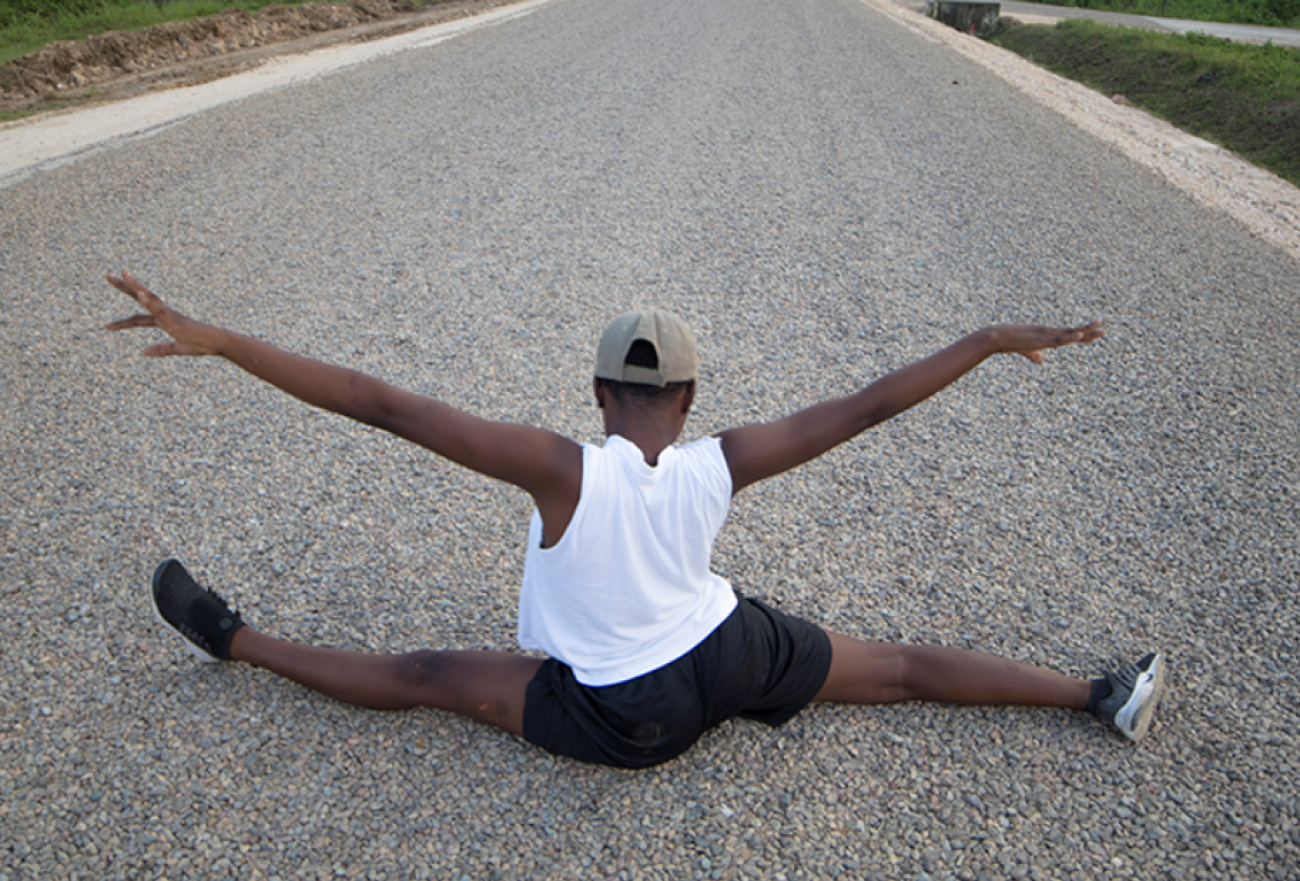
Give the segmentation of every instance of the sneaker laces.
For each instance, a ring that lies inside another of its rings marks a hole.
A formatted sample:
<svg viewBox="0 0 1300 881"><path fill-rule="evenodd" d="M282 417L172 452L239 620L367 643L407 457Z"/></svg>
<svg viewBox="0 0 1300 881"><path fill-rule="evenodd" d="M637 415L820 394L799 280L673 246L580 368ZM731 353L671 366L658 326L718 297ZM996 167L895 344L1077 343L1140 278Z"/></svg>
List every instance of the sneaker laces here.
<svg viewBox="0 0 1300 881"><path fill-rule="evenodd" d="M1123 665L1115 670L1106 672L1107 679L1111 681L1113 690L1116 685L1120 685L1130 692L1136 687L1138 679L1144 671L1135 663L1131 662Z"/></svg>

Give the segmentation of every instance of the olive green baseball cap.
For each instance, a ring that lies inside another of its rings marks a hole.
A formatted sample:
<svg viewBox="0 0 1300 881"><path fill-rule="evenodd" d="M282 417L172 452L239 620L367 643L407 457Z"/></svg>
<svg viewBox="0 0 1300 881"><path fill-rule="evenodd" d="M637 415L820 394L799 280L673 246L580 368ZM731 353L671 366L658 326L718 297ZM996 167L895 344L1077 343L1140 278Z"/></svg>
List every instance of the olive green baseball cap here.
<svg viewBox="0 0 1300 881"><path fill-rule="evenodd" d="M684 321L671 313L657 309L644 309L626 313L615 319L603 333L597 351L595 376L601 379L662 387L669 383L690 381L697 378L698 362L694 337ZM658 361L657 368L632 365L625 363L630 349L637 340L644 340L654 348Z"/></svg>

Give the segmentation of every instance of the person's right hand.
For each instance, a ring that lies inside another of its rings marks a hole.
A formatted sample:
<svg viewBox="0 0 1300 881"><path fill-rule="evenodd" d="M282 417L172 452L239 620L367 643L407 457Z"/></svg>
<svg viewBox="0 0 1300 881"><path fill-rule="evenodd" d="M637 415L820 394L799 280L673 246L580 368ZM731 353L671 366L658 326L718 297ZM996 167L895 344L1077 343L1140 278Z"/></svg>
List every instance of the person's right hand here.
<svg viewBox="0 0 1300 881"><path fill-rule="evenodd" d="M999 352L1020 354L1037 364L1043 364L1043 350L1069 345L1090 343L1105 335L1100 320L1072 328L1065 328L1028 325L1000 325L992 328Z"/></svg>
<svg viewBox="0 0 1300 881"><path fill-rule="evenodd" d="M141 351L144 355L153 357L176 356L203 356L220 354L219 345L222 333L219 328L193 320L166 306L158 297L123 269L119 278L108 273L107 280L114 287L130 296L148 312L106 324L106 329L113 331L141 327L157 327L172 337L172 341L147 346Z"/></svg>

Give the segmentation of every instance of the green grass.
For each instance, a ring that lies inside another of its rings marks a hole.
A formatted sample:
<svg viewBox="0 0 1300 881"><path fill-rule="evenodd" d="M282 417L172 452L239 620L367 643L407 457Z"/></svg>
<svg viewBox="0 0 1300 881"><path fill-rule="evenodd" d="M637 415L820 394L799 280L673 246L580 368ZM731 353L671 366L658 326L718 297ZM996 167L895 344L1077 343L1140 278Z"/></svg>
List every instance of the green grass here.
<svg viewBox="0 0 1300 881"><path fill-rule="evenodd" d="M1200 34L1179 35L1101 25L1087 20L1068 20L1053 26L1016 26L991 35L990 40L1017 53L1039 65L1110 95L1120 93L1134 105L1161 117L1185 131L1224 146L1293 183L1300 186L1300 50L1284 47L1237 44Z"/></svg>
<svg viewBox="0 0 1300 881"><path fill-rule="evenodd" d="M1142 15L1215 22L1296 28L1300 28L1300 0L1041 0L1054 5L1069 6Z"/></svg>

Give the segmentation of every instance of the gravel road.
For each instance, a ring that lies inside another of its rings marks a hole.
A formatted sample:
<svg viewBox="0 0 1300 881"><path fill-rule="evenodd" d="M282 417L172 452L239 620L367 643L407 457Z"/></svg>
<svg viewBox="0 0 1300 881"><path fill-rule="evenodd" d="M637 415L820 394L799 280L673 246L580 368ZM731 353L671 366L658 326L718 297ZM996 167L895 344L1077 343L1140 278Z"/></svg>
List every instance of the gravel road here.
<svg viewBox="0 0 1300 881"><path fill-rule="evenodd" d="M1300 795L1296 693L1300 264L959 54L859 0L559 0L524 18L227 106L0 189L0 597L0 879L91 878L1294 878L1300 870ZM371 713L333 704L253 669L199 666L148 616L143 587L158 559L177 554L270 632L363 650L511 646L527 506L521 496L372 431L304 407L220 364L138 358L149 332L115 336L96 329L131 310L101 277L124 265L185 310L503 419L526 420L596 441L600 423L588 400L591 351L605 321L632 304L664 304L696 326L705 364L691 438L847 391L986 322L1107 320L1101 344L1055 354L1042 369L1018 359L994 360L934 401L811 465L741 495L714 561L741 589L853 635L972 646L1082 675L1156 647L1171 655L1173 688L1151 737L1135 749L1080 714L1028 710L813 707L782 729L727 723L680 760L647 772L621 772L554 759L505 735L437 712Z"/></svg>

